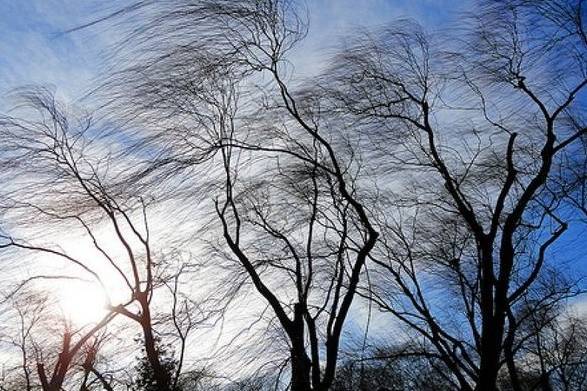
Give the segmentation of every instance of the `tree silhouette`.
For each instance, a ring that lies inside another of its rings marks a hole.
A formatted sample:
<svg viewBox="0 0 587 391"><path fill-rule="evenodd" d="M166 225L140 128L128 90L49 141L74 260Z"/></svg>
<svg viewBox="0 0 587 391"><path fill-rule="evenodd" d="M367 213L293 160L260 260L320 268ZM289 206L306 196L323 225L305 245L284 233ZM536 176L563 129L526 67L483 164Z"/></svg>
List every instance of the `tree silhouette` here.
<svg viewBox="0 0 587 391"><path fill-rule="evenodd" d="M13 92L14 111L0 117L0 254L9 279L2 306L19 303L9 314L17 327L2 333L4 343L19 354L10 373L10 386L56 391L66 387L151 390L289 390L293 391L447 389L477 391L580 390L585 387L585 329L568 309L586 290L568 239L585 227L587 41L583 0L481 0L449 30L429 31L413 21L401 20L384 27L351 31L315 75L300 75L292 65L309 30L310 17L303 3L292 0L136 0L71 31L112 28L119 40L110 53L111 66L88 96L96 106L93 114L60 102L48 87L24 87ZM94 324L58 329L44 351L35 336L50 329L45 322L55 311L46 294L40 304L19 302L27 290L74 281L90 282L104 291L107 304L103 318ZM126 336L99 333L125 320L139 329L141 350L136 366L126 371L110 370L119 357L136 357L127 346L108 351L99 343ZM198 357L206 344L214 345L215 357ZM204 329L217 333L214 341L203 335ZM360 350L352 344L363 333ZM228 350L237 368L228 365Z"/></svg>

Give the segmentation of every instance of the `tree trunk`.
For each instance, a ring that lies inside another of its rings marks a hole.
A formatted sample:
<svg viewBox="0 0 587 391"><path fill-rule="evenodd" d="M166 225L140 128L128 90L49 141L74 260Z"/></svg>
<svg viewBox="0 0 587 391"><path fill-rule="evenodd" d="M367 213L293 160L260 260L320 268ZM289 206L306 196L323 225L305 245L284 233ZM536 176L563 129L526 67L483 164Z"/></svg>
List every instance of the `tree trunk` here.
<svg viewBox="0 0 587 391"><path fill-rule="evenodd" d="M171 391L171 380L170 375L161 364L157 344L153 332L149 307L148 303L141 301L141 305L143 312L140 323L143 331L145 352L149 363L153 372L153 375L159 391Z"/></svg>
<svg viewBox="0 0 587 391"><path fill-rule="evenodd" d="M63 339L62 350L59 354L53 373L50 379L47 376L44 364L42 363L37 363L37 369L41 384L42 391L61 391L65 376L70 366L73 355L70 351L71 333L65 332Z"/></svg>
<svg viewBox="0 0 587 391"><path fill-rule="evenodd" d="M291 391L312 391L311 381L310 379L311 363L305 349L304 331L303 310L301 304L297 303L294 307L294 317L292 330L290 333L290 340L292 345L291 352L291 367L292 371L291 376Z"/></svg>
<svg viewBox="0 0 587 391"><path fill-rule="evenodd" d="M301 354L294 351L293 347L291 351L292 368L292 372L291 391L312 391L310 380L310 365L309 360L304 351Z"/></svg>
<svg viewBox="0 0 587 391"><path fill-rule="evenodd" d="M493 264L493 245L488 241L480 243L479 250L479 254L481 261L481 279L480 283L481 295L481 315L482 319L481 342L479 377L475 389L477 391L495 391L499 367L499 359L501 352L502 340L503 332L501 332L505 318L497 315L494 293L495 279ZM502 324L498 324L501 318Z"/></svg>

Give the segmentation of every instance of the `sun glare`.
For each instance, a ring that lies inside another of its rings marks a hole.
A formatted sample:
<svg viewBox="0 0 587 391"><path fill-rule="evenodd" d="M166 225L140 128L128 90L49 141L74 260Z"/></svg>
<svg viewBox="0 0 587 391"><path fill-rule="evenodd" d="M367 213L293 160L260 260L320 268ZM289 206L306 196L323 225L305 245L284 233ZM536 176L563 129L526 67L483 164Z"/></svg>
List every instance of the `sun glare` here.
<svg viewBox="0 0 587 391"><path fill-rule="evenodd" d="M73 323L79 326L99 321L105 314L106 297L102 289L98 286L92 284L79 282L63 282L64 286L59 289L59 300L61 308L65 317Z"/></svg>

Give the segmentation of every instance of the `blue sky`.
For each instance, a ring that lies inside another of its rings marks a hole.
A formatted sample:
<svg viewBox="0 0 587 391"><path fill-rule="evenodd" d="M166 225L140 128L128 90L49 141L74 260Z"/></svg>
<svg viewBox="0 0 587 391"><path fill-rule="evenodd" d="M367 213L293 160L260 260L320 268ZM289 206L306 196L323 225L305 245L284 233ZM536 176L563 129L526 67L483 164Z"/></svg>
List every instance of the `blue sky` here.
<svg viewBox="0 0 587 391"><path fill-rule="evenodd" d="M93 50L96 46L87 44L78 37L57 34L69 25L79 23L83 16L84 8L77 5L75 1L38 0L22 1L0 0L0 7L0 86L0 91L4 92L20 85L33 83L52 84L58 87L61 92L76 92L84 88L96 73L100 55Z"/></svg>
<svg viewBox="0 0 587 391"><path fill-rule="evenodd" d="M116 35L112 29L89 29L69 34L60 34L66 30L78 26L130 2L118 0L21 0L0 0L0 81L0 94L20 85L39 83L54 85L62 96L74 100L90 87L93 80L98 77L102 68L108 65L104 59L109 45L115 41ZM378 26L399 18L412 18L431 28L441 28L467 6L468 1L458 2L446 0L306 0L311 16L311 28L309 38L296 53L296 64L299 71L310 71L320 63L320 57L337 42L338 38L358 26Z"/></svg>
<svg viewBox="0 0 587 391"><path fill-rule="evenodd" d="M84 24L130 2L123 0L0 0L0 107L6 107L2 96L13 88L28 84L52 84L61 96L74 101L92 87L93 81L100 78L101 69L108 65L105 59L108 48L117 39L115 30L97 27L67 34L61 32ZM298 71L302 73L311 73L319 68L330 49L334 47L341 37L358 27L376 27L400 18L412 18L431 30L445 28L471 5L471 1L425 0L306 0L310 15L310 33L307 39L296 52L294 60ZM584 258L586 251L579 244L583 230L574 229L568 236L574 238L562 246L575 258Z"/></svg>
<svg viewBox="0 0 587 391"><path fill-rule="evenodd" d="M59 95L69 101L75 101L91 88L94 81L100 78L101 69L108 65L105 59L108 48L117 38L115 30L101 27L86 29L74 33L62 34L67 30L84 24L131 2L120 0L0 0L0 96L4 95L13 88L28 84L47 84L55 87ZM341 37L358 27L376 27L400 18L412 18L431 30L446 28L470 6L472 1L430 0L306 0L310 16L310 33L306 41L296 50L294 62L299 73L312 73L317 71L331 48L335 46ZM557 245L555 253L557 258L569 260L587 272L585 261L587 250L583 243L584 227L573 227ZM9 103L0 97L0 108L9 108Z"/></svg>
<svg viewBox="0 0 587 391"><path fill-rule="evenodd" d="M68 34L62 32L88 22L130 2L121 0L0 0L0 97L15 87L28 84L53 84L61 97L74 102L86 92L100 76L101 70L108 65L106 58L108 47L118 38L114 29L91 28ZM446 28L456 17L469 6L471 1L427 0L307 0L311 19L310 33L307 39L295 53L294 63L300 73L311 73L316 71L338 39L358 27L376 27L400 18L412 18L431 30ZM554 247L551 256L558 262L580 265L577 270L587 275L587 247L584 242L585 226L573 229ZM365 320L366 314L362 312L349 321L349 326L359 329ZM9 105L0 98L0 112Z"/></svg>

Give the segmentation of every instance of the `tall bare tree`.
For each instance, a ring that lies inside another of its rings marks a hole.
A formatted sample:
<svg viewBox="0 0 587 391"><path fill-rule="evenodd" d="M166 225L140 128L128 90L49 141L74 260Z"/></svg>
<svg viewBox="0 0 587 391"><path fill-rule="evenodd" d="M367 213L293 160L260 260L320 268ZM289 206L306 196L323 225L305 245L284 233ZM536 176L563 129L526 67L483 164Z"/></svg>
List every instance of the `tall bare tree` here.
<svg viewBox="0 0 587 391"><path fill-rule="evenodd" d="M379 174L390 185L377 210L382 234L381 245L371 258L383 270L383 293L396 286L403 293L403 300L375 295L378 303L408 324L430 342L453 375L459 389L494 390L506 348L518 324L518 310L525 297L548 276L544 272L558 265L549 261L549 251L563 235L576 214L561 206L569 199L552 190L584 185L584 176L557 174L561 172L579 172L586 159L579 142L585 138L586 128L584 113L587 66L587 44L584 28L582 1L554 2L507 1L503 2L480 2L476 12L452 40L443 35L444 42L433 38L412 22L404 22L377 33L354 37L337 57L331 71L325 75L325 85L333 99L332 110L343 112L362 127L356 142L368 148L375 162L388 170Z"/></svg>
<svg viewBox="0 0 587 391"><path fill-rule="evenodd" d="M357 191L357 175L361 167L348 150L331 139L331 124L322 124L318 104L309 97L293 92L290 85L287 55L306 34L306 22L294 3L286 0L254 1L225 0L142 3L122 11L146 17L147 22L129 32L121 49L125 68L107 81L104 89L114 107L123 108L116 113L132 121L140 129L138 148L154 155L143 175L157 180L181 177L182 173L191 173L192 197L201 197L198 191L207 180L216 194L214 202L225 246L215 253L236 262L248 281L267 303L289 345L291 386L293 390L327 390L333 382L343 330L366 261L377 240L378 234ZM215 162L222 167L222 172L209 168Z"/></svg>
<svg viewBox="0 0 587 391"><path fill-rule="evenodd" d="M496 390L504 384L516 391L556 383L571 388L585 380L567 381L568 374L582 367L581 354L560 346L582 338L576 328L561 332L557 310L583 291L554 253L572 224L585 224L585 208L587 44L583 1L479 1L475 13L458 21L457 30L431 35L413 22L404 21L377 31L362 31L348 39L327 69L310 81L297 78L289 59L309 28L303 7L292 0L139 0L82 28L125 19L127 29L113 57L121 60L93 97L104 98L113 129L95 127L89 115L73 116L45 89L23 90L20 95L21 118L0 117L1 180L9 185L0 193L5 222L0 247L10 258L27 253L63 260L106 288L106 267L128 295L122 304L109 303L109 316L122 315L139 324L144 342L147 386L166 391L180 387L188 335L201 315L180 282L189 268L167 274L163 254L154 254L153 230L146 213L156 206L140 194L158 193L178 220L183 214L191 220L188 251L205 255L230 284L216 288L217 314L248 289L253 289L266 308L257 321L265 320L282 349L274 349L277 376L252 376L250 388L287 383L292 391L325 391L334 386L344 332L358 294L401 320L412 339L400 360L411 357L444 386L464 390ZM177 368L170 370L163 357L153 302L155 289L165 285L172 297L168 323L180 346ZM59 247L51 231L78 228L94 253L78 255ZM555 346L561 357L545 354L545 346ZM538 362L539 383L528 369ZM198 241L208 243L207 252L192 244ZM83 370L90 376L91 353Z"/></svg>
<svg viewBox="0 0 587 391"><path fill-rule="evenodd" d="M160 361L151 305L155 289L163 284L162 275L157 275L157 265L163 265L163 258L156 264L154 252L151 246L151 229L148 224L147 202L137 194L129 194L119 180L125 168L122 161L114 162L115 150L99 137L104 134L94 128L91 116L83 113L77 116L56 100L52 92L44 88L27 88L15 93L22 117L0 117L0 130L2 137L2 179L7 185L2 194L2 205L6 220L15 234L2 233L0 248L13 251L5 255L9 257L26 254L43 255L45 261L64 261L66 265L81 270L83 278L90 279L101 287L107 300L107 313L105 320L96 325L97 330L118 313L139 325L144 339L144 348L159 389L164 391L172 389L172 374L167 372ZM68 357L82 347L83 343L71 347L70 338L66 333L61 356ZM121 303L112 303L110 288L126 293ZM51 232L71 232L72 236L66 239L55 237ZM60 384L69 366L64 363L58 372ZM70 249L71 241L80 241L82 248ZM60 388L47 379L48 389ZM107 285L106 280L116 283Z"/></svg>

